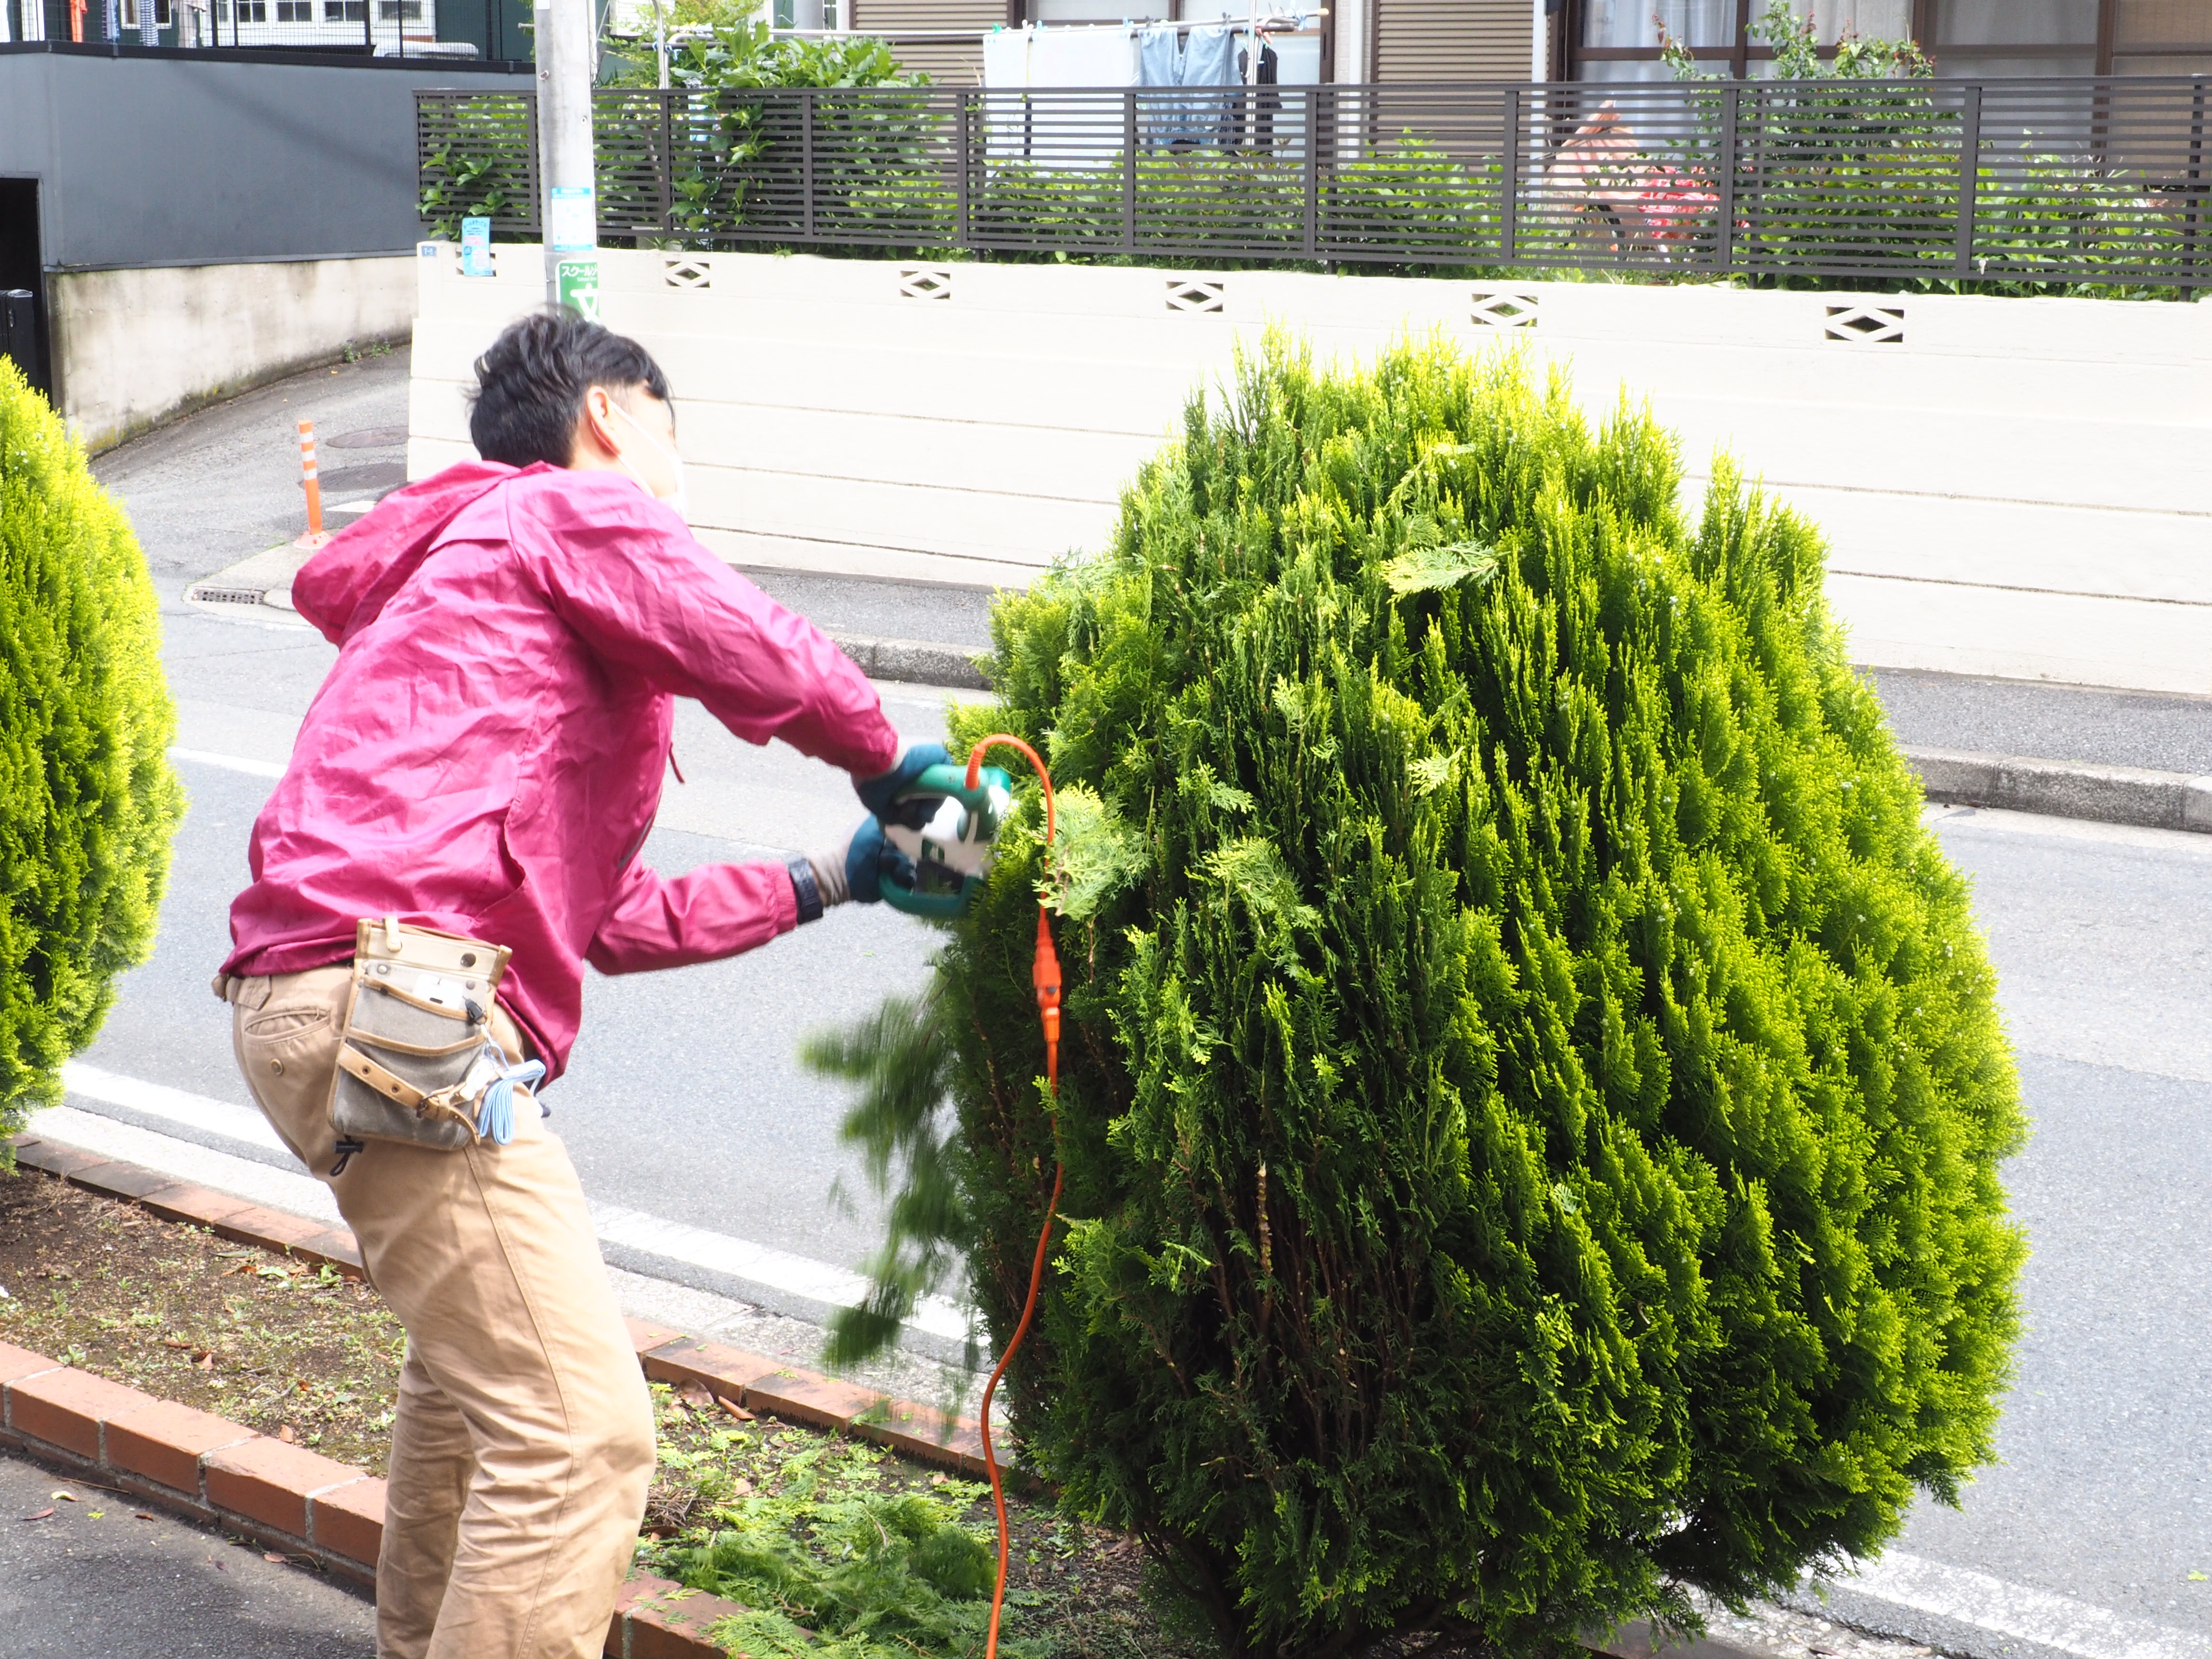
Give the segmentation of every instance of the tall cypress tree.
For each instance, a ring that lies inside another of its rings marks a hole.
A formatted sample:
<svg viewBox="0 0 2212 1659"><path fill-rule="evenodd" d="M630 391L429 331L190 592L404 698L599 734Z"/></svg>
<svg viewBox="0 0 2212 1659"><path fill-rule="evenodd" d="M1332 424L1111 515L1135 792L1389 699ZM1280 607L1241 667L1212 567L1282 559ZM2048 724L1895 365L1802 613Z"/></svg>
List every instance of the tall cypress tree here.
<svg viewBox="0 0 2212 1659"><path fill-rule="evenodd" d="M0 1134L14 1131L28 1109L59 1099L61 1062L93 1039L111 1003L112 977L149 950L182 796L165 754L175 722L160 661L159 606L145 563L124 512L93 480L82 452L12 363L0 358Z"/></svg>
<svg viewBox="0 0 2212 1659"><path fill-rule="evenodd" d="M850 1127L885 1173L907 1160L875 1302L842 1327L848 1349L883 1339L909 1297L961 1262L997 1340L1012 1330L1056 1156L1069 1176L1041 1318L1012 1376L1024 1455L1078 1509L1138 1532L1242 1654L1334 1655L1413 1628L1530 1651L1620 1618L1680 1613L1684 1586L1735 1598L1773 1590L1818 1560L1880 1549L1917 1487L1947 1500L1990 1450L2021 1255L1996 1172L2022 1136L2014 1079L1965 887L1919 818L1921 796L1820 599L1820 538L1717 465L1699 523L1680 512L1675 443L1632 409L1592 431L1559 380L1533 385L1522 362L1408 344L1361 374L1326 374L1279 339L1132 484L1111 548L998 604L994 706L960 714L965 740L1002 725L1048 751L1065 820L1048 862L1034 811L1008 833L983 902L950 938L927 998L817 1048L817 1062L871 1083ZM1068 987L1061 1091L1050 1109L1028 972L1038 892L1053 900Z"/></svg>

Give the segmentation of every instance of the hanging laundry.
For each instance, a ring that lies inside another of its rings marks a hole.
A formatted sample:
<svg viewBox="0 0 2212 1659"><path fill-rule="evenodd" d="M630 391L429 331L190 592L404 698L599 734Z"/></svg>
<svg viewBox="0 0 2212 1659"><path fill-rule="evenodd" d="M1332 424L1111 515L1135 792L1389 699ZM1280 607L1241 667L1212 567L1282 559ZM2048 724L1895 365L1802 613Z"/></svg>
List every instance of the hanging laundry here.
<svg viewBox="0 0 2212 1659"><path fill-rule="evenodd" d="M1280 60L1274 46L1262 41L1255 82L1263 90L1256 94L1255 128L1255 149L1267 152L1273 148L1275 118L1281 107L1281 95L1274 89L1279 83Z"/></svg>
<svg viewBox="0 0 2212 1659"><path fill-rule="evenodd" d="M1231 26L1221 25L1190 28L1182 58L1180 84L1188 87L1233 86L1239 82L1236 67L1236 31Z"/></svg>
<svg viewBox="0 0 2212 1659"><path fill-rule="evenodd" d="M1242 84L1237 65L1237 32L1232 27L1215 26L1189 29L1182 59L1180 84L1188 88L1232 88ZM1177 143L1213 143L1233 147L1242 124L1241 100L1233 97L1210 96L1190 99L1187 128Z"/></svg>
<svg viewBox="0 0 2212 1659"><path fill-rule="evenodd" d="M1183 30L1170 25L1156 24L1146 28L1139 37L1139 85L1149 88L1170 88L1181 85ZM1145 141L1152 148L1168 148L1178 143L1194 143L1198 135L1191 122L1188 100L1156 94L1142 100L1145 116Z"/></svg>
<svg viewBox="0 0 2212 1659"><path fill-rule="evenodd" d="M1139 85L1139 56L1136 31L1131 28L1026 27L993 32L984 36L984 118L988 155L1048 168L1096 168L1111 166L1124 147L1122 109L1120 100L1100 95Z"/></svg>
<svg viewBox="0 0 2212 1659"><path fill-rule="evenodd" d="M1180 84L1182 31L1170 25L1155 24L1144 27L1139 38L1139 84L1145 86L1173 86Z"/></svg>
<svg viewBox="0 0 2212 1659"><path fill-rule="evenodd" d="M1099 27L1074 27L1060 28L1038 27L1032 32L1028 66L1028 85L1036 88L1120 88L1139 84L1138 48L1134 31Z"/></svg>

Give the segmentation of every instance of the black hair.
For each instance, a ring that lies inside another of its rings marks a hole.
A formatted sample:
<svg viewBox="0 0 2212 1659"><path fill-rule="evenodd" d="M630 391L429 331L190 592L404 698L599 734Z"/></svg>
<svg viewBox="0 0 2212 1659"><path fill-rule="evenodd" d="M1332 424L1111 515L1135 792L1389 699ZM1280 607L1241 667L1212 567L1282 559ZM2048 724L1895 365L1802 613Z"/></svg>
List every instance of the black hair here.
<svg viewBox="0 0 2212 1659"><path fill-rule="evenodd" d="M640 344L563 308L533 313L509 325L473 366L478 385L471 396L470 436L482 458L520 467L541 461L565 467L573 459L575 430L587 391L594 386L621 392L641 386L663 404L670 400L669 386L659 365Z"/></svg>

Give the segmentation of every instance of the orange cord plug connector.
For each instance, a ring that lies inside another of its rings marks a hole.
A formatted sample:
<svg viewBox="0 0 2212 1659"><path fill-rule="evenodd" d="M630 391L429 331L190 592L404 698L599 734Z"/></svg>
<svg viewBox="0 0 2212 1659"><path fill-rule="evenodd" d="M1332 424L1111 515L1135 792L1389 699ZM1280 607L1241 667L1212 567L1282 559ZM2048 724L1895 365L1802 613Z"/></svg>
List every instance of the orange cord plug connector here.
<svg viewBox="0 0 2212 1659"><path fill-rule="evenodd" d="M1000 1473L995 1456L991 1429L992 1405L998 1385L1024 1338L1034 1316L1064 1180L1064 1168L1056 1158L1053 1188L1037 1242L1026 1297L1018 1325L983 1393L980 1427L998 1526L997 1569L985 1658L996 1659L1009 1562L1008 1523ZM1049 928L1048 911L1041 899L1032 976L1045 1039L1048 1091L1056 1107L1057 1063L1060 1018L1061 973ZM1042 787L1046 812L1045 846L1049 848L1056 825L1054 795L1049 772L1034 748L1018 738L1000 732L983 738L970 749L966 781L970 789L979 787L983 755L993 746L1006 745L1018 749L1034 767Z"/></svg>

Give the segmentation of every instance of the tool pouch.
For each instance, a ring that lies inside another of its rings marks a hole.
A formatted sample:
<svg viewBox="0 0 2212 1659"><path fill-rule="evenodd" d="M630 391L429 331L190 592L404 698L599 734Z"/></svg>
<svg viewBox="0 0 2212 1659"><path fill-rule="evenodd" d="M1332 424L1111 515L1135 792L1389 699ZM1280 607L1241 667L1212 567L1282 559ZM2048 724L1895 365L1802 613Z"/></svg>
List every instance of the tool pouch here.
<svg viewBox="0 0 2212 1659"><path fill-rule="evenodd" d="M513 1073L490 1032L490 1012L509 955L507 949L387 919L359 921L352 984L329 1113L340 1155L333 1176L366 1140L380 1139L459 1150L484 1139L477 1109L489 1088Z"/></svg>

